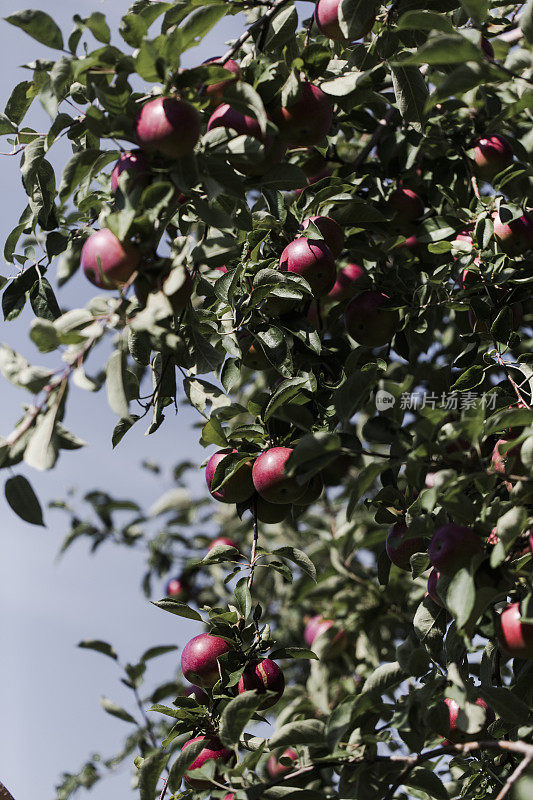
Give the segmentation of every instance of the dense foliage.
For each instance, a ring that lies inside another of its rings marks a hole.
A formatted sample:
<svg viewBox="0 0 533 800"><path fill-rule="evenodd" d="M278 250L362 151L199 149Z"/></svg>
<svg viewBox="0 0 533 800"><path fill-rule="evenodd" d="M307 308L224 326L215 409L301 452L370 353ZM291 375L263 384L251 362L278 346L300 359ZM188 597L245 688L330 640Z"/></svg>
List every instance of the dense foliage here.
<svg viewBox="0 0 533 800"><path fill-rule="evenodd" d="M190 403L202 418L201 443L225 451L207 462L208 493L190 492L186 460L175 467L175 487L148 511L98 488L64 506L72 524L63 549L80 539L146 549L145 594L160 597L159 582L175 576L158 608L202 623L209 636L186 645L180 670L163 685L149 688L149 661L170 648L155 645L134 664L121 665L121 679L133 691L130 711L104 700L105 710L133 726L121 752L65 775L57 796L64 800L125 760L134 761L135 795L143 799L197 796L229 800L298 799L493 798L532 796L533 618L531 557L533 522L533 305L531 299L533 256L533 7L478 0L398 0L385 7L368 0L319 0L313 17L302 20L289 0L204 0L169 2L136 1L123 17L118 47L100 11L76 23L67 41L46 12L26 10L7 19L61 57L35 59L0 116L0 132L21 157L22 182L29 202L3 248L13 275L1 280L4 318L13 321L29 301L35 315L29 334L40 353L58 352L57 370L32 365L6 344L0 351L1 374L33 397L13 431L0 442L0 467L11 468L4 490L12 509L30 523L43 524L43 511L23 468L51 469L62 451L84 445L63 423L71 381L91 393L104 389L118 421L111 437L115 447L134 425L169 426L175 403ZM179 59L227 15L245 14L245 30L225 54L188 70ZM100 290L85 308L63 309L51 285L88 279ZM49 132L36 132L24 121L37 98L51 117ZM59 139L73 150L58 179L48 154ZM121 662L110 643L84 640L82 645Z"/></svg>

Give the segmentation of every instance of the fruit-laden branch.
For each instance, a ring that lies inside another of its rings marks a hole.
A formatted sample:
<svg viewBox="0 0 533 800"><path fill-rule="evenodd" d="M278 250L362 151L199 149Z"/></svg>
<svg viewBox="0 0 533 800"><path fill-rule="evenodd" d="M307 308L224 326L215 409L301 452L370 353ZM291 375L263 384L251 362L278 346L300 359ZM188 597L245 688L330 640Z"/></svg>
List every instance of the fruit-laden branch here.
<svg viewBox="0 0 533 800"><path fill-rule="evenodd" d="M0 783L0 800L14 800L13 796L11 794L1 782Z"/></svg>
<svg viewBox="0 0 533 800"><path fill-rule="evenodd" d="M242 45L252 34L256 29L267 24L272 17L285 5L286 5L293 0L275 0L275 1L268 11L249 27L235 42L231 47L217 62L223 64L228 60L239 50Z"/></svg>

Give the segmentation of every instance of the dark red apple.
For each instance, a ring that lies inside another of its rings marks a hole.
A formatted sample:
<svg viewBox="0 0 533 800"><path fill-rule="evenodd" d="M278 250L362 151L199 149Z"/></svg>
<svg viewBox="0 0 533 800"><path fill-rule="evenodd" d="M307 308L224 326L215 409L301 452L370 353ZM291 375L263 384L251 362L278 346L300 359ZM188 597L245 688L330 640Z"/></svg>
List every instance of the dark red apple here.
<svg viewBox="0 0 533 800"><path fill-rule="evenodd" d="M408 532L408 528L404 522L397 522L391 529L387 537L386 544L386 551L389 558L393 564L403 570L410 571L410 559L413 554L420 552L424 552L426 548L424 537L405 538Z"/></svg>
<svg viewBox="0 0 533 800"><path fill-rule="evenodd" d="M389 197L389 205L395 213L395 221L402 225L412 222L422 215L424 211L424 204L418 194L409 189L399 187L394 190Z"/></svg>
<svg viewBox="0 0 533 800"><path fill-rule="evenodd" d="M145 187L149 181L150 171L150 167L147 160L141 150L138 149L130 152L123 152L116 164L111 174L111 190L115 195L119 189L119 177L125 172L128 176L128 184L130 188Z"/></svg>
<svg viewBox="0 0 533 800"><path fill-rule="evenodd" d="M113 289L127 282L131 277L139 265L141 259L140 252L137 247L129 243L122 243L108 228L103 228L91 234L84 244L81 253L81 265L85 275L89 281L99 288L106 289Z"/></svg>
<svg viewBox="0 0 533 800"><path fill-rule="evenodd" d="M323 618L322 615L316 615L309 620L304 631L304 638L308 646L312 647L313 643L321 636L329 631L335 624L332 620ZM347 642L346 630L342 629L333 635L330 635L331 639L328 643L328 648L323 652L322 657L326 660L337 656L346 648Z"/></svg>
<svg viewBox="0 0 533 800"><path fill-rule="evenodd" d="M180 577L176 577L169 580L166 587L166 596L185 602L187 602L190 596L190 587L186 580Z"/></svg>
<svg viewBox="0 0 533 800"><path fill-rule="evenodd" d="M447 574L452 573L463 567L468 566L473 556L482 553L482 547L480 538L471 528L458 525L454 523L450 523L438 529L433 536L429 548L430 563L440 572Z"/></svg>
<svg viewBox="0 0 533 800"><path fill-rule="evenodd" d="M286 107L280 107L274 113L273 118L279 129L281 137L291 145L301 147L309 147L317 143L328 133L333 121L333 110L330 100L319 87L306 81L301 84L297 97Z"/></svg>
<svg viewBox="0 0 533 800"><path fill-rule="evenodd" d="M445 607L443 602L438 593L437 587L438 581L440 577L440 572L436 568L432 568L428 578L428 582L427 587L428 594L435 603L441 607Z"/></svg>
<svg viewBox="0 0 533 800"><path fill-rule="evenodd" d="M207 463L205 476L208 488L212 496L217 500L224 503L237 503L242 502L247 499L253 494L254 488L252 480L252 466L250 462L243 464L221 488L213 492L210 489L216 468L223 458L229 454L236 454L238 450L227 448L214 453Z"/></svg>
<svg viewBox="0 0 533 800"><path fill-rule="evenodd" d="M315 297L320 297L328 293L334 286L336 275L335 261L331 251L324 241L312 240L305 237L299 237L288 244L283 251L279 263L280 270L289 271L301 276L308 282Z"/></svg>
<svg viewBox="0 0 533 800"><path fill-rule="evenodd" d="M294 769L294 765L283 765L275 755L273 755L269 758L267 767L269 775L272 779L276 779ZM293 762L296 762L298 758L297 752L292 748L288 748L281 754L280 758L285 758L289 759Z"/></svg>
<svg viewBox="0 0 533 800"><path fill-rule="evenodd" d="M207 129L210 130L221 127L233 130L238 135L247 135L262 141L264 137L258 120L239 111L233 108L228 104L222 104L213 112L208 122Z"/></svg>
<svg viewBox="0 0 533 800"><path fill-rule="evenodd" d="M200 753L188 768L184 776L184 780L192 787L199 790L211 788L211 782L206 780L192 778L189 773L196 769L201 768L207 761L212 760L216 762L229 763L234 759L234 753L230 750L224 747L218 738L213 735L206 735L202 734L186 742L181 750L184 750L195 742L204 741L205 746ZM219 774L215 770L215 780L219 780Z"/></svg>
<svg viewBox="0 0 533 800"><path fill-rule="evenodd" d="M474 154L475 171L477 176L482 179L490 182L496 175L510 165L513 161L513 150L510 144L503 136L496 134L477 139L475 143Z"/></svg>
<svg viewBox="0 0 533 800"><path fill-rule="evenodd" d="M298 483L295 477L288 476L285 471L286 464L293 451L292 448L282 447L273 447L260 454L254 463L252 472L253 482L256 490L261 497L271 503L278 504L284 504L297 502L307 489L307 485L302 485Z"/></svg>
<svg viewBox="0 0 533 800"><path fill-rule="evenodd" d="M474 703L485 710L485 720L480 731L475 734L469 734L461 731L457 724L457 720L460 712L460 708L457 702L450 698L445 698L444 701L447 706L449 714L449 726L445 734L448 740L453 743L464 742L476 738L477 734L484 730L494 721L495 717L494 712L482 698L478 698Z"/></svg>
<svg viewBox="0 0 533 800"><path fill-rule="evenodd" d="M264 710L271 707L277 703L283 694L285 686L285 679L282 671L274 660L266 658L261 660L257 659L249 663L245 669L238 683L238 690L239 694L248 691L255 690L262 695L268 691L276 692L275 696L266 698L258 708Z"/></svg>
<svg viewBox="0 0 533 800"><path fill-rule="evenodd" d="M317 173L313 174L307 174L307 181L308 185L312 185L318 182L323 179L332 176L332 171L331 167L326 163ZM305 186L304 188L295 189L295 193L298 197L304 190Z"/></svg>
<svg viewBox="0 0 533 800"><path fill-rule="evenodd" d="M225 546L232 547L239 550L239 545L232 539L228 537L218 537L209 544L208 551L209 551L218 546Z"/></svg>
<svg viewBox="0 0 533 800"><path fill-rule="evenodd" d="M389 296L379 291L366 291L351 300L348 304L345 311L345 322L346 330L353 339L360 344L369 347L379 347L390 343L399 323L399 317L397 311L386 306L391 302Z"/></svg>
<svg viewBox="0 0 533 800"><path fill-rule="evenodd" d="M224 94L225 90L234 83L242 78L242 74L240 66L236 61L230 58L221 64L221 58L215 57L202 62L205 64L219 64L231 74L227 79L211 84L205 86L205 93L209 99L212 107L223 102Z"/></svg>
<svg viewBox="0 0 533 800"><path fill-rule="evenodd" d="M499 474L521 474L522 466L520 456L520 445L516 446L502 453L500 448L508 444L508 439L501 438L496 443L493 450L491 462L491 470Z"/></svg>
<svg viewBox="0 0 533 800"><path fill-rule="evenodd" d="M338 270L336 281L332 289L328 294L328 298L335 302L339 302L351 298L359 289L358 285L367 273L362 267L354 263L350 263Z"/></svg>
<svg viewBox="0 0 533 800"><path fill-rule="evenodd" d="M503 223L498 214L493 215L494 230L494 234L502 250L507 254L513 256L521 255L533 247L533 221L527 213L522 216L508 223Z"/></svg>
<svg viewBox="0 0 533 800"><path fill-rule="evenodd" d="M533 659L533 623L521 622L520 604L516 602L507 606L500 616L498 628L498 640L500 645L503 650L513 657L524 659Z"/></svg>
<svg viewBox="0 0 533 800"><path fill-rule="evenodd" d="M156 150L170 158L180 158L192 153L199 138L201 130L200 117L197 111L192 105L174 97L159 97L146 103L142 109L136 125L136 134L138 143L146 149Z"/></svg>
<svg viewBox="0 0 533 800"><path fill-rule="evenodd" d="M218 636L204 632L190 640L183 648L181 659L181 670L188 681L201 688L211 688L219 680L218 657L234 649L230 643Z"/></svg>
<svg viewBox="0 0 533 800"><path fill-rule="evenodd" d="M268 502L262 497L258 496L256 500L257 519L266 524L275 524L284 520L289 514L291 510L291 504L277 504Z"/></svg>
<svg viewBox="0 0 533 800"><path fill-rule="evenodd" d="M318 0L315 7L314 15L315 23L322 34L335 41L342 41L346 39L340 27L338 11L341 0ZM361 37L367 35L374 25L376 13L374 8L362 21L356 36Z"/></svg>
<svg viewBox="0 0 533 800"><path fill-rule="evenodd" d="M197 701L201 705L209 706L209 697L205 691L199 687L194 685L190 685L183 693L184 696L187 697L193 696Z"/></svg>
<svg viewBox="0 0 533 800"><path fill-rule="evenodd" d="M330 217L326 216L315 215L303 220L299 229L304 232L311 222L316 226L324 238L324 242L329 248L334 258L340 257L344 244L344 232L338 223Z"/></svg>

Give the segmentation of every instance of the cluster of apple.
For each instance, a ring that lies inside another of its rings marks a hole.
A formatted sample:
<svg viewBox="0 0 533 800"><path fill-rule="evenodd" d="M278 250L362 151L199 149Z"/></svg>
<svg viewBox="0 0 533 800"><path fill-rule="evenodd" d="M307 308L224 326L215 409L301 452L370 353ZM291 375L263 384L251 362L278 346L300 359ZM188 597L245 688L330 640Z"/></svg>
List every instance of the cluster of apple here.
<svg viewBox="0 0 533 800"><path fill-rule="evenodd" d="M183 649L181 659L181 666L184 677L193 685L185 693L194 697L200 705L210 706L210 691L220 679L219 664L218 659L225 654L236 651L235 644L222 637L209 633L202 633L190 640ZM269 658L252 658L243 656L244 669L237 685L237 693L241 694L248 691L255 691L261 695L265 695L259 706L259 710L267 710L277 703L283 694L285 686L284 674L276 662ZM186 782L194 788L201 789L209 788L211 783L189 776L192 771L200 768L208 761L231 763L234 758L234 753L222 745L215 732L213 731L192 738L184 744L183 749L200 740L206 744L189 767L185 776Z"/></svg>
<svg viewBox="0 0 533 800"><path fill-rule="evenodd" d="M402 570L411 571L411 557L417 553L427 551L432 569L428 577L427 594L438 606L446 607L441 593L456 572L463 567L468 567L475 556L481 557L485 554L486 546L495 544L497 540L494 529L484 545L482 537L472 528L452 523L446 524L435 531L428 548L425 538L418 536L410 536L408 526L403 522L398 522L391 528L386 541L386 552L392 563ZM514 657L525 659L533 659L533 624L521 620L520 605L517 601L508 605L502 612L498 621L498 637L500 645L505 652ZM530 535L530 548L533 553L533 541Z"/></svg>

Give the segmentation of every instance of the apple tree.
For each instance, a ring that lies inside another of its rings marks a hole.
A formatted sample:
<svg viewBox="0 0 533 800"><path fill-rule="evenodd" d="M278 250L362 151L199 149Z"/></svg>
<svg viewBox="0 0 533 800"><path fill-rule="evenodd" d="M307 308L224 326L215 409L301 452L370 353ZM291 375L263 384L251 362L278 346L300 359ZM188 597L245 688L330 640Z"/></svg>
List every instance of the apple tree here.
<svg viewBox="0 0 533 800"><path fill-rule="evenodd" d="M2 309L8 323L29 303L34 315L28 333L38 352L58 355L55 368L29 362L6 343L0 351L1 374L32 397L0 448L7 503L28 523L42 524L42 510L28 473L53 468L61 453L83 444L63 423L72 383L88 392L105 391L118 422L109 437L117 448L134 425L175 436L174 405L188 403L197 411L206 464L176 463L173 488L148 510L95 486L80 500L62 504L71 525L62 549L83 538L98 546L143 547L147 561L142 587L160 612L198 621L198 635L184 645L176 670L164 684L150 687L150 661L170 649L156 644L133 664L123 664L110 642L83 640L80 645L113 659L133 698L130 710L105 700L104 709L132 727L117 755L90 759L78 773L65 772L56 797L65 800L127 760L139 800L212 797L216 800L366 800L530 797L533 784L533 615L531 558L533 537L532 286L533 252L533 4L455 0L393 0L318 0L314 9L286 0L135 1L113 37L102 12L75 17L68 39L45 11L25 10L6 19L45 47L28 67L31 77L15 86L0 120L0 132L20 161L27 204L5 244ZM225 52L188 69L180 61L224 16L243 26ZM69 280L94 284L94 296L85 307L62 309L60 290ZM36 99L51 117L49 131L37 132L29 122ZM191 489L190 469L205 466L206 489ZM59 171L54 160L59 140L72 151Z"/></svg>

